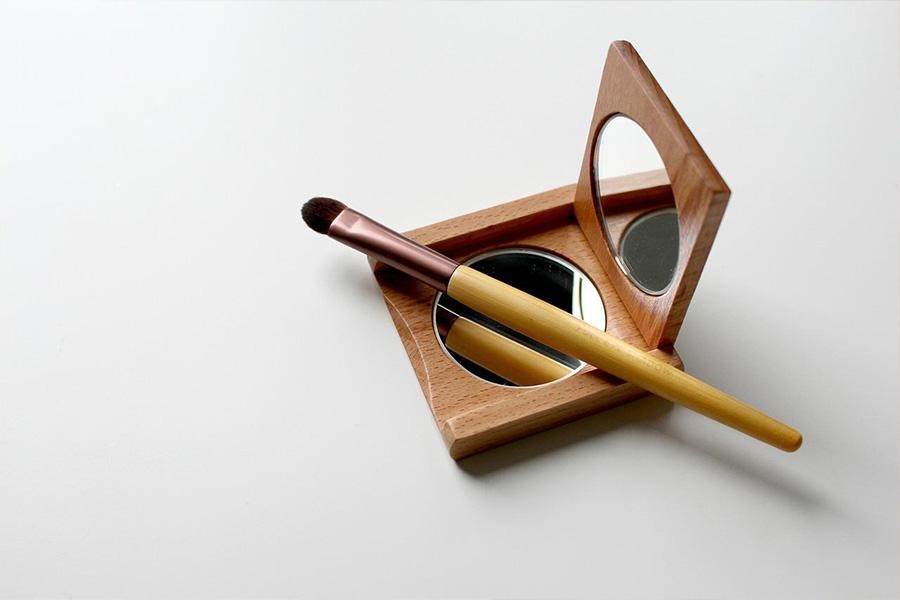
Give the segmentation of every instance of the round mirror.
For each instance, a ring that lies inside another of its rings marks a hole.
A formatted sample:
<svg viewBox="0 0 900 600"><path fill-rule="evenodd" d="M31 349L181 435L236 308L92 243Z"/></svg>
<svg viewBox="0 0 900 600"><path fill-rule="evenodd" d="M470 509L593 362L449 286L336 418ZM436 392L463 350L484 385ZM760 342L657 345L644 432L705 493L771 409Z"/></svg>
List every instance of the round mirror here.
<svg viewBox="0 0 900 600"><path fill-rule="evenodd" d="M604 234L619 267L636 287L648 294L660 295L668 291L674 279L679 256L679 227L675 201L664 165L652 141L638 124L623 115L615 115L605 123L594 144L592 166L592 183L594 200Z"/></svg>
<svg viewBox="0 0 900 600"><path fill-rule="evenodd" d="M529 386L545 384L570 376L585 365L579 360L561 353L492 320L439 292L434 301L433 323L440 345L453 361L470 374L494 384L509 386ZM554 254L529 248L511 248L491 251L468 260L465 264L473 268L541 299L586 321L604 331L606 323L605 309L599 292L591 280L572 264Z"/></svg>

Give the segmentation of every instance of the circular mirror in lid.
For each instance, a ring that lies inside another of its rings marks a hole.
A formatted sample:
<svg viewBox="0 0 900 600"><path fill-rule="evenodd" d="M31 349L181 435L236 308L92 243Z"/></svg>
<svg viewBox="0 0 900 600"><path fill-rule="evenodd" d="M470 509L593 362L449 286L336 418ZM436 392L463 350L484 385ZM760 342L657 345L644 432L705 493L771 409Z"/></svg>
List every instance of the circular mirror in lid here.
<svg viewBox="0 0 900 600"><path fill-rule="evenodd" d="M593 199L604 235L618 266L631 282L644 293L657 296L667 292L675 277L678 262L680 234L677 209L664 163L651 139L637 123L624 115L616 114L606 121L594 142L591 162ZM625 176L639 176L647 181L642 193L623 196L608 192L615 187L617 180Z"/></svg>

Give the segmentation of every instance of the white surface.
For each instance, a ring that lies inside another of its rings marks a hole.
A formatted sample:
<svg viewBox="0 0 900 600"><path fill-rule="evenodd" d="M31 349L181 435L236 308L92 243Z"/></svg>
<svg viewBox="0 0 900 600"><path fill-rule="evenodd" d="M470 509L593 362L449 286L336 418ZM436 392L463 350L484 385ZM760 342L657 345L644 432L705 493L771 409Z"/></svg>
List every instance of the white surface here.
<svg viewBox="0 0 900 600"><path fill-rule="evenodd" d="M900 386L898 382L898 175L900 31L899 4L631 5L437 5L147 4L0 7L0 596L159 596L739 598L895 598L900 596ZM651 402L613 411L474 459L461 468L449 460L363 257L308 231L299 220L300 201L320 193L340 198L402 230L575 181L607 46L615 38L634 43L733 189L734 195L678 342L689 370L800 428L807 442L796 455L783 454L690 413Z"/></svg>

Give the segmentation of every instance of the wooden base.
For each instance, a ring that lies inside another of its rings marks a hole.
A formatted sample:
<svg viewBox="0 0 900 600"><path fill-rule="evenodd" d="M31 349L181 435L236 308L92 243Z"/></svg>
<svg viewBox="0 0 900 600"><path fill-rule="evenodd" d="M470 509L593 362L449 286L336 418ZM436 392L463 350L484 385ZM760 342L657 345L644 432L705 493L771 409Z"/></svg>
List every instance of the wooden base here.
<svg viewBox="0 0 900 600"><path fill-rule="evenodd" d="M408 276L378 263L373 266L376 278L437 424L453 458L458 459L644 396L646 392L632 384L623 382L591 367L587 367L569 378L542 386L518 388L493 385L477 378L462 369L448 357L440 346L431 321L435 291ZM649 347L613 287L575 218L573 205L575 186L570 185L408 232L407 236L460 261L490 250L507 247L534 247L559 254L580 268L597 286L605 304L608 332L680 368L684 368L673 347L658 349ZM610 193L629 198L648 188L647 173L610 180Z"/></svg>

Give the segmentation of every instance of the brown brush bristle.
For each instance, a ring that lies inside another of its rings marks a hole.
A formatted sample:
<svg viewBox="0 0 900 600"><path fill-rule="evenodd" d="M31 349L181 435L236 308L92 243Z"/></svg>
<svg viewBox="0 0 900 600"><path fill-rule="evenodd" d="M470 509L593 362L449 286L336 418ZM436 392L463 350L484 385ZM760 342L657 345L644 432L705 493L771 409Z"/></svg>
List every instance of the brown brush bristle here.
<svg viewBox="0 0 900 600"><path fill-rule="evenodd" d="M346 207L345 205L338 201L329 198L317 197L309 200L304 204L301 211L303 220L310 228L319 233L326 235L331 224Z"/></svg>

